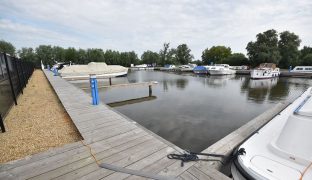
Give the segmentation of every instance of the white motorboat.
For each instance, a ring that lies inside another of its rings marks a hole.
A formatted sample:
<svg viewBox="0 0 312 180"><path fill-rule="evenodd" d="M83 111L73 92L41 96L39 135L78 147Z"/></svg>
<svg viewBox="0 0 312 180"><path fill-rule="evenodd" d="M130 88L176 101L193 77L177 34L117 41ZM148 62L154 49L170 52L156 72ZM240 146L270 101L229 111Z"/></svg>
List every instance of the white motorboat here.
<svg viewBox="0 0 312 180"><path fill-rule="evenodd" d="M175 68L176 66L175 65L167 64L163 67L159 69L162 70L171 70Z"/></svg>
<svg viewBox="0 0 312 180"><path fill-rule="evenodd" d="M297 66L292 70L289 72L300 73L312 73L312 66Z"/></svg>
<svg viewBox="0 0 312 180"><path fill-rule="evenodd" d="M66 79L89 78L90 74L95 75L99 78L111 77L115 77L126 76L128 72L128 68L122 67L124 66L114 65L108 65L105 63L95 62L91 62L87 65L73 65L66 67L65 67L58 71L61 77Z"/></svg>
<svg viewBox="0 0 312 180"><path fill-rule="evenodd" d="M187 65L182 65L177 68L181 71L193 71L193 69L198 65L194 64L189 64Z"/></svg>
<svg viewBox="0 0 312 180"><path fill-rule="evenodd" d="M252 79L263 79L279 77L280 73L279 67L278 69L274 63L263 63L259 65L259 67L251 71L250 74Z"/></svg>
<svg viewBox="0 0 312 180"><path fill-rule="evenodd" d="M129 68L132 70L154 70L154 67L150 65L144 64L140 64L142 65L136 65L132 67Z"/></svg>
<svg viewBox="0 0 312 180"><path fill-rule="evenodd" d="M210 75L228 75L235 74L236 72L235 70L231 69L229 65L227 64L215 64L217 65L213 66L208 70Z"/></svg>
<svg viewBox="0 0 312 180"><path fill-rule="evenodd" d="M312 91L311 87L285 109L238 147L239 151L244 152L237 156L231 166L231 170L234 180L251 179L282 179L293 179L312 180L312 143L311 139L312 135Z"/></svg>

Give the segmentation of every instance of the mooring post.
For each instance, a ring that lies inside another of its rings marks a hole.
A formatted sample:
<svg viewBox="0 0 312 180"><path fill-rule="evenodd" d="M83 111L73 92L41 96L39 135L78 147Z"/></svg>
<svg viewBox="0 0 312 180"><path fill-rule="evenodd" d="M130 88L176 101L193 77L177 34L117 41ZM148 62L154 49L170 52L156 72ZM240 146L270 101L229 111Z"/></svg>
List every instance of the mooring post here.
<svg viewBox="0 0 312 180"><path fill-rule="evenodd" d="M0 115L0 122L1 130L3 133L6 132L5 128L1 114Z"/></svg>
<svg viewBox="0 0 312 180"><path fill-rule="evenodd" d="M98 105L99 103L98 89L97 78L96 80L96 75L90 75L90 83L91 89L92 101L92 105Z"/></svg>
<svg viewBox="0 0 312 180"><path fill-rule="evenodd" d="M112 84L111 77L109 77L109 84L111 87Z"/></svg>
<svg viewBox="0 0 312 180"><path fill-rule="evenodd" d="M153 96L152 95L152 86L153 85L149 84L149 97Z"/></svg>

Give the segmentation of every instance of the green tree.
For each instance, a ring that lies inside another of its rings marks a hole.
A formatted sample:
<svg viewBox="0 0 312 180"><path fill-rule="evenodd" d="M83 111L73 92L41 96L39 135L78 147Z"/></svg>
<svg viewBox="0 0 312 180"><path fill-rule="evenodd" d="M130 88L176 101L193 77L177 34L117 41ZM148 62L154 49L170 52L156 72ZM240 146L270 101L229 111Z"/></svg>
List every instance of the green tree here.
<svg viewBox="0 0 312 180"><path fill-rule="evenodd" d="M306 46L304 46L300 51L300 60L302 60L306 55L311 54L312 54L312 47Z"/></svg>
<svg viewBox="0 0 312 180"><path fill-rule="evenodd" d="M104 55L104 53L102 49L97 49L91 48L93 49L87 49L86 54L86 58L88 62L105 62Z"/></svg>
<svg viewBox="0 0 312 180"><path fill-rule="evenodd" d="M166 55L166 59L165 64L178 64L177 58L176 53L177 55L177 50L175 48L171 48Z"/></svg>
<svg viewBox="0 0 312 180"><path fill-rule="evenodd" d="M89 63L89 62L86 55L86 50L82 49L79 49L77 52L77 62L75 63L80 64L85 64Z"/></svg>
<svg viewBox="0 0 312 180"><path fill-rule="evenodd" d="M15 52L16 50L14 46L9 42L3 41L5 40L0 40L0 52L4 52L10 54L11 56L15 56Z"/></svg>
<svg viewBox="0 0 312 180"><path fill-rule="evenodd" d="M150 51L150 50L146 51L142 54L141 58L142 62L142 63L147 64L152 64L154 63L159 64L160 62L160 55L158 53Z"/></svg>
<svg viewBox="0 0 312 180"><path fill-rule="evenodd" d="M240 53L233 53L233 54L226 58L224 61L226 63L233 66L248 65L249 65L250 61L249 63L248 57L247 59L244 54Z"/></svg>
<svg viewBox="0 0 312 180"><path fill-rule="evenodd" d="M120 53L117 51L110 50L106 50L104 54L104 58L106 63L110 65L115 65L120 64Z"/></svg>
<svg viewBox="0 0 312 180"><path fill-rule="evenodd" d="M53 60L56 61L61 62L65 61L65 51L67 51L63 48L58 46L53 46L52 52Z"/></svg>
<svg viewBox="0 0 312 180"><path fill-rule="evenodd" d="M247 53L251 62L252 65L255 66L261 63L267 62L274 63L278 64L281 58L281 57L278 46L278 35L276 30L272 29L266 31L262 33L257 34L256 38L258 39L254 42L252 42L252 41L248 43L246 48L248 53Z"/></svg>
<svg viewBox="0 0 312 180"><path fill-rule="evenodd" d="M140 62L140 61L137 54L133 51L129 51L131 52L127 52L128 56L128 61L127 59L126 66L129 67L130 67L131 64L139 64Z"/></svg>
<svg viewBox="0 0 312 180"><path fill-rule="evenodd" d="M68 62L70 61L74 63L78 63L78 53L75 48L71 48L71 47L65 50L65 61Z"/></svg>
<svg viewBox="0 0 312 180"><path fill-rule="evenodd" d="M165 43L164 42L163 47L162 51L161 49L159 53L160 57L160 65L163 66L166 64L168 56L169 49L170 43Z"/></svg>
<svg viewBox="0 0 312 180"><path fill-rule="evenodd" d="M18 50L18 54L21 59L25 61L34 62L32 63L38 64L37 59L37 57L35 51L34 52L33 48L26 48L24 47L20 50Z"/></svg>
<svg viewBox="0 0 312 180"><path fill-rule="evenodd" d="M36 65L38 66L40 65L40 61L44 62L43 63L43 64L52 66L53 65L55 64L53 54L53 50L51 46L49 45L40 45L40 46L36 48L37 60L38 60Z"/></svg>
<svg viewBox="0 0 312 180"><path fill-rule="evenodd" d="M295 34L288 31L283 31L285 32L280 33L280 41L279 39L278 45L279 51L281 55L281 59L279 63L279 67L283 68L287 68L291 65L294 66L299 64L299 57L300 53L298 49L300 45L301 41L299 38L299 36Z"/></svg>
<svg viewBox="0 0 312 180"><path fill-rule="evenodd" d="M230 47L220 46L214 46L209 49L208 48L203 51L202 54L202 60L204 64L210 64L211 62L220 64L224 63L224 60L231 55L231 49Z"/></svg>
<svg viewBox="0 0 312 180"><path fill-rule="evenodd" d="M192 61L193 57L193 55L189 53L191 52L191 51L186 44L182 44L178 46L176 50L176 59L179 64L187 64Z"/></svg>
<svg viewBox="0 0 312 180"><path fill-rule="evenodd" d="M302 59L302 63L300 64L307 66L312 66L312 53L309 54L308 54Z"/></svg>

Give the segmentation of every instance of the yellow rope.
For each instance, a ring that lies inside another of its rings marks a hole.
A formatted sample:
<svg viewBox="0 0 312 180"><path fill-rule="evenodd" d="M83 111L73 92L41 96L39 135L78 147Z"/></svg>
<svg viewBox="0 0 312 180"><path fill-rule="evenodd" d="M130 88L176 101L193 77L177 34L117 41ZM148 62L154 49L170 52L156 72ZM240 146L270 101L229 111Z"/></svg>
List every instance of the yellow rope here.
<svg viewBox="0 0 312 180"><path fill-rule="evenodd" d="M91 155L95 161L98 166L100 165L100 163L96 158L94 154L93 155L92 150L90 146L86 144L81 140L81 142L84 146L88 148Z"/></svg>

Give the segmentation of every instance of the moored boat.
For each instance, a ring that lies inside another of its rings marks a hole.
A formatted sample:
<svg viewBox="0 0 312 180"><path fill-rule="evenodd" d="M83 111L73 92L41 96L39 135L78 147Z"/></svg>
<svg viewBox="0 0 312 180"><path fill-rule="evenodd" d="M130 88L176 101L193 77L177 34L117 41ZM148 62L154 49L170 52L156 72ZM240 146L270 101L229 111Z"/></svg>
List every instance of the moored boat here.
<svg viewBox="0 0 312 180"><path fill-rule="evenodd" d="M231 67L227 64L216 64L216 65L210 68L209 69L209 74L212 75L228 75L235 74L236 71L230 68Z"/></svg>
<svg viewBox="0 0 312 180"><path fill-rule="evenodd" d="M312 73L312 66L297 66L292 70L289 72L298 73Z"/></svg>
<svg viewBox="0 0 312 180"><path fill-rule="evenodd" d="M261 63L258 68L252 70L250 73L252 79L263 79L279 77L280 73L279 67L278 69L274 63Z"/></svg>
<svg viewBox="0 0 312 180"><path fill-rule="evenodd" d="M186 65L182 65L177 68L181 71L193 71L193 69L198 65L194 64L188 64Z"/></svg>
<svg viewBox="0 0 312 180"><path fill-rule="evenodd" d="M312 91L311 87L268 123L254 134L238 147L238 152L242 153L236 157L233 164L231 166L231 171L235 180L250 179L301 179L305 180L312 179L312 143L311 139L312 135Z"/></svg>
<svg viewBox="0 0 312 180"><path fill-rule="evenodd" d="M167 64L163 67L159 69L162 70L171 70L175 68L176 66L171 64Z"/></svg>
<svg viewBox="0 0 312 180"><path fill-rule="evenodd" d="M196 66L193 70L194 73L197 74L208 74L208 70L206 66Z"/></svg>
<svg viewBox="0 0 312 180"><path fill-rule="evenodd" d="M124 66L114 65L108 65L105 63L93 62L91 62L87 65L73 65L66 67L65 67L58 71L61 77L64 78L74 79L77 78L89 78L90 74L95 75L100 78L111 77L115 77L126 76L128 72L128 68L122 67Z"/></svg>

